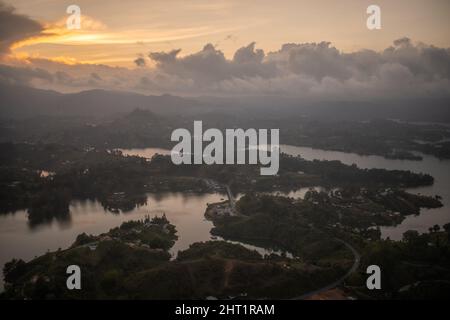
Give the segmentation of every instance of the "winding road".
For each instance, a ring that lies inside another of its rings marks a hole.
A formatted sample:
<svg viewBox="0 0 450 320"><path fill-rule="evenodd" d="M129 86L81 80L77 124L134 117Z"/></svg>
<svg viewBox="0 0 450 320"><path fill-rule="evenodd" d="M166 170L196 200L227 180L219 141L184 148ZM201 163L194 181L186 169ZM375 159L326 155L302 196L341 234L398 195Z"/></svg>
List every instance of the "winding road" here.
<svg viewBox="0 0 450 320"><path fill-rule="evenodd" d="M341 284L352 274L358 269L360 262L361 257L360 255L355 248L348 243L343 240L336 238L334 239L344 244L349 250L351 250L354 256L354 262L352 266L347 273L340 278L333 282L323 287L296 297L289 299L292 300L303 300L308 298L314 295L322 293L332 289L335 288Z"/></svg>
<svg viewBox="0 0 450 320"><path fill-rule="evenodd" d="M227 195L229 200L230 206L234 213L235 211L236 213L236 205L235 207L236 202L234 197L229 186L229 185L224 186L226 187Z"/></svg>
<svg viewBox="0 0 450 320"><path fill-rule="evenodd" d="M337 241L340 242L346 246L352 253L354 257L354 261L352 267L341 277L335 281L325 286L320 288L290 299L291 300L303 300L308 298L314 295L322 293L337 287L342 284L345 280L359 268L361 257L358 251L351 245L347 242L343 240L338 238L333 238ZM229 185L225 185L230 205L233 212L236 212L235 204L235 200L230 188Z"/></svg>

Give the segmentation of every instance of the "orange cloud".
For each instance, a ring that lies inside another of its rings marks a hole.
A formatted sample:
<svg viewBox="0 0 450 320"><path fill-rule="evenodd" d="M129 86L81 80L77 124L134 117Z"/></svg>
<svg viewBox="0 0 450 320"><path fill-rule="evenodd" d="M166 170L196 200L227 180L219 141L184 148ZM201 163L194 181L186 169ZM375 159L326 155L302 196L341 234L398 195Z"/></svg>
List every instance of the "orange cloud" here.
<svg viewBox="0 0 450 320"><path fill-rule="evenodd" d="M66 28L66 20L63 18L56 22L51 24L46 24L40 34L35 36L20 40L10 45L12 50L27 46L44 43L71 43L94 42L102 37L95 32L107 29L103 23L83 14L81 21L81 28L77 30L70 30Z"/></svg>

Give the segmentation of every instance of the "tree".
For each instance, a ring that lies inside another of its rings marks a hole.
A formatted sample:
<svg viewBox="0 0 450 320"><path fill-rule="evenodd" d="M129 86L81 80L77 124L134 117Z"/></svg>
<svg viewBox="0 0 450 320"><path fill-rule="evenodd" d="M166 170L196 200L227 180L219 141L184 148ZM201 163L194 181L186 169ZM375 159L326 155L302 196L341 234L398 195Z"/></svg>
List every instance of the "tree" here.
<svg viewBox="0 0 450 320"><path fill-rule="evenodd" d="M443 225L443 229L450 235L450 223L446 223L448 224Z"/></svg>
<svg viewBox="0 0 450 320"><path fill-rule="evenodd" d="M409 244L412 244L417 243L418 237L419 239L419 232L415 230L409 230L403 233L403 241Z"/></svg>

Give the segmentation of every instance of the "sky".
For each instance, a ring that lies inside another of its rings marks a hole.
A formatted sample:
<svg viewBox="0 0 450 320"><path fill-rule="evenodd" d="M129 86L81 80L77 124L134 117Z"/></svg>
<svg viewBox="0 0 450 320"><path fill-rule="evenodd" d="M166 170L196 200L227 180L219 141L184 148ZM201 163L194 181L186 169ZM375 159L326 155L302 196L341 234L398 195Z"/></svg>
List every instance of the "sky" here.
<svg viewBox="0 0 450 320"><path fill-rule="evenodd" d="M43 23L50 23L64 22L67 17L66 8L72 4L79 5L83 18L95 21L74 34L90 35L92 37L74 37L67 39L52 37L42 39L37 43L19 48L17 52L53 58L64 57L71 58L81 62L102 63L111 65L132 66L132 56L150 51L162 51L183 48L183 54L192 53L202 48L205 43L214 43L228 58L241 46L254 42L267 51L277 50L284 43L296 43L329 41L345 52L359 50L363 48L381 50L390 45L394 39L405 37L442 47L450 47L450 1L444 0L369 0L318 0L314 1L296 0L281 0L275 2L271 0L151 0L127 1L113 0L105 1L79 0L75 1L47 0L16 0L11 3L17 11ZM366 8L371 4L378 4L382 11L382 30L371 31L366 28Z"/></svg>
<svg viewBox="0 0 450 320"><path fill-rule="evenodd" d="M363 99L390 90L395 96L409 93L435 95L447 95L449 91L450 0L314 0L270 0L130 0L126 1L58 0L14 0L0 4L0 80L69 92L97 88L134 91L145 93L171 93L185 95L210 94L224 95L249 94L299 94L310 97L323 96L333 99L348 95ZM368 17L366 10L371 3L381 7L381 30L369 30L365 24ZM66 29L67 6L77 4L81 10L81 30Z"/></svg>

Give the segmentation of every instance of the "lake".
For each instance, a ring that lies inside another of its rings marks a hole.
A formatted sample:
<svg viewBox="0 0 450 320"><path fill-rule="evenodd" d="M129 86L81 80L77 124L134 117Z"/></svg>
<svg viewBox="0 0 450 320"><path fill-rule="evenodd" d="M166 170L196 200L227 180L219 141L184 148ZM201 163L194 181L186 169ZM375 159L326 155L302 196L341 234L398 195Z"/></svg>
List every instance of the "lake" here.
<svg viewBox="0 0 450 320"><path fill-rule="evenodd" d="M415 215L407 216L405 220L399 225L395 227L381 227L382 237L385 238L389 237L394 240L401 240L404 232L408 230L416 230L420 232L427 232L428 228L436 224L441 226L446 223L450 222L450 160L441 160L433 156L419 154L423 157L422 161L387 159L380 156L368 156L344 152L315 149L308 147L300 147L288 145L280 145L280 152L295 156L299 155L307 160L338 160L348 165L355 164L360 168L380 168L394 170L408 170L419 173L427 173L432 175L435 180L432 186L409 189L406 190L413 193L419 193L432 196L437 195L441 195L444 207L433 209L422 209L420 215ZM170 154L169 150L149 148L147 149L138 149L122 150L124 154L133 155L139 155L150 158L156 153L166 154ZM303 198L308 188L303 188L299 190L281 194L287 196L299 198Z"/></svg>
<svg viewBox="0 0 450 320"><path fill-rule="evenodd" d="M399 160L387 159L380 156L364 156L352 153L333 151L319 150L306 147L299 147L284 145L280 145L281 152L292 155L299 155L308 160L339 160L344 163L349 165L354 164L361 168L381 168L393 170L410 170L414 172L428 173L434 177L434 184L431 186L409 189L406 190L413 193L420 193L426 195L441 195L444 206L442 208L430 209L422 209L420 215L415 215L407 216L405 220L399 225L395 227L381 227L382 237L384 238L389 237L394 240L401 240L403 233L408 230L416 230L420 232L428 232L428 228L436 224L441 226L446 223L450 222L450 160L440 160L433 156L419 154L423 157L423 161Z"/></svg>
<svg viewBox="0 0 450 320"><path fill-rule="evenodd" d="M139 207L129 212L116 214L104 210L99 201L73 201L70 206L70 221L55 221L49 224L43 224L37 227L29 228L26 211L19 211L15 213L0 216L0 262L2 266L13 258L28 260L45 253L48 250L52 251L70 246L75 240L76 236L84 232L90 234L98 234L106 232L110 229L119 226L122 222L130 220L143 219L146 214L161 216L164 212L170 222L176 225L179 238L171 250L172 255L181 250L187 249L191 243L210 240L211 238L210 231L213 223L204 219L204 213L208 203L218 202L227 195L215 194L162 193L157 195L149 194L147 200L147 204Z"/></svg>
<svg viewBox="0 0 450 320"><path fill-rule="evenodd" d="M179 239L171 250L174 257L179 250L187 249L191 243L211 240L210 231L212 227L212 223L203 217L208 203L219 202L227 196L220 194L204 194L162 193L148 195L147 204L139 207L127 213L114 214L104 210L100 203L96 201L73 201L70 206L70 221L57 221L31 228L28 224L26 211L19 211L13 214L0 215L0 266L13 258L28 260L45 253L48 250L52 251L61 248L66 248L73 243L77 235L82 233L95 234L103 233L125 221L145 218L143 217L148 214L152 215L165 213L170 222L177 227ZM308 160L318 159L323 160L339 160L347 164L355 164L361 168L380 168L406 170L431 174L435 179L434 186L412 189L408 190L412 192L433 195L438 194L443 197L444 208L422 210L420 215L407 217L401 224L395 227L382 227L382 236L397 240L401 239L403 232L412 229L427 233L428 228L436 224L442 225L450 221L450 160L441 161L435 157L423 155L423 161L395 160L388 159L378 156L363 156L351 153L320 150L304 147L280 145L281 152L293 155L299 155ZM122 150L124 154L137 155L150 158L155 154L170 154L169 150L153 148ZM286 194L293 197L302 198L308 187ZM265 249L246 245L249 249L254 249L263 254L273 252Z"/></svg>

